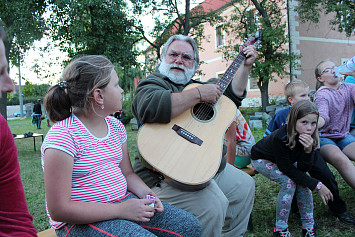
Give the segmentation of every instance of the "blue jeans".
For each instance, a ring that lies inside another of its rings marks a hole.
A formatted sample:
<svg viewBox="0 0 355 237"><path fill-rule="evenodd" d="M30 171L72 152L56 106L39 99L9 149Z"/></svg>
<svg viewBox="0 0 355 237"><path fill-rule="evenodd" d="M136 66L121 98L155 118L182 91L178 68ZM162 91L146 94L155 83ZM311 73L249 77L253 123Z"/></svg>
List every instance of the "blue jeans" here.
<svg viewBox="0 0 355 237"><path fill-rule="evenodd" d="M320 145L321 147L325 145L329 145L329 144L337 146L342 150L348 145L354 142L355 142L355 137L353 135L349 134L346 137L337 139L321 137L320 140Z"/></svg>
<svg viewBox="0 0 355 237"><path fill-rule="evenodd" d="M201 225L197 219L191 214L167 203L163 203L164 207L164 212L160 213L155 213L154 217L151 218L149 222L137 222L119 219L115 219L88 224L68 224L55 231L58 237L70 236L77 237L77 236L94 237L121 236L144 237L162 236L165 237L182 236L197 237L201 235ZM129 199L138 197L133 194L130 194L121 200L123 202Z"/></svg>
<svg viewBox="0 0 355 237"><path fill-rule="evenodd" d="M39 114L37 115L36 113L34 116L35 124L37 125L37 129L40 129L41 127L41 115Z"/></svg>

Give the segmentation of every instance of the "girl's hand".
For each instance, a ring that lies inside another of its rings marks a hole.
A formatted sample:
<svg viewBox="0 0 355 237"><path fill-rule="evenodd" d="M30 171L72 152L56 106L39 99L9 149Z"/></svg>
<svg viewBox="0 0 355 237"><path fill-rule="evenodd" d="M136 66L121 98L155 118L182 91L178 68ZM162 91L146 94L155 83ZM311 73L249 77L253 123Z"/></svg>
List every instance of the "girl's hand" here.
<svg viewBox="0 0 355 237"><path fill-rule="evenodd" d="M333 196L329 189L323 184L320 190L318 190L318 194L320 195L322 200L325 205L327 205L328 201L331 200L333 201Z"/></svg>
<svg viewBox="0 0 355 237"><path fill-rule="evenodd" d="M161 201L154 192L152 192L148 194L155 197L155 203L154 208L156 212L162 212L164 211L164 207Z"/></svg>
<svg viewBox="0 0 355 237"><path fill-rule="evenodd" d="M307 134L304 133L299 135L299 141L304 147L305 152L308 153L312 152L313 148L313 141L314 143L312 136L308 134Z"/></svg>
<svg viewBox="0 0 355 237"><path fill-rule="evenodd" d="M154 207L148 206L148 204L152 203L152 201L148 199L130 199L118 205L124 205L125 207L124 212L125 210L125 219L134 221L147 222L154 216Z"/></svg>

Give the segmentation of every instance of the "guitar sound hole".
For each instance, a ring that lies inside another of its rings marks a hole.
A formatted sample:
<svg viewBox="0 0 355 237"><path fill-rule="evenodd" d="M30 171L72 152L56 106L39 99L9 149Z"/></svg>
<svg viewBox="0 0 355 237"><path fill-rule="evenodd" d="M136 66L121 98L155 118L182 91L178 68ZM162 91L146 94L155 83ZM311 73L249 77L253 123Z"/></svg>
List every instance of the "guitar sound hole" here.
<svg viewBox="0 0 355 237"><path fill-rule="evenodd" d="M205 121L212 119L214 116L214 110L212 105L207 103L197 103L193 108L192 113L193 111L193 116L200 120Z"/></svg>

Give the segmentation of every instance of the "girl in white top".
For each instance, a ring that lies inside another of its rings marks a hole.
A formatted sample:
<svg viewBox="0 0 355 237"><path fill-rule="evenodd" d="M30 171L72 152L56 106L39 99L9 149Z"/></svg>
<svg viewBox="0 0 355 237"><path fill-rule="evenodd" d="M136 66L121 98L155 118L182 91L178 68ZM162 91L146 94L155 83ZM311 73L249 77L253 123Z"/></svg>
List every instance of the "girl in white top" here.
<svg viewBox="0 0 355 237"><path fill-rule="evenodd" d="M187 212L160 201L156 194L133 172L129 157L126 132L122 123L115 118L108 115L122 109L122 97L123 91L118 84L119 80L113 65L105 56L84 56L73 61L64 69L61 80L58 84L50 88L44 100L45 108L50 119L55 123L46 136L41 149L46 195L47 213L49 217L51 226L55 229L58 236L200 236L201 226L197 219ZM147 194L155 197L155 203L150 199L146 199Z"/></svg>

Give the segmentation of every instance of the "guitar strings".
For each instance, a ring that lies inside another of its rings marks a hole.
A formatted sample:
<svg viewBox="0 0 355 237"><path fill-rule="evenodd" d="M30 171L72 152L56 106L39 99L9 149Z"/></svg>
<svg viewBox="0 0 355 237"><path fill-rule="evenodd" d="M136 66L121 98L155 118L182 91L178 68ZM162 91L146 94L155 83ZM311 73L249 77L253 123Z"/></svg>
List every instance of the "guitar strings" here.
<svg viewBox="0 0 355 237"><path fill-rule="evenodd" d="M202 120L207 120L207 118L222 95L230 82L228 84L226 83L225 82L221 88L222 83L219 83L226 79L228 79L228 76L233 69L234 71L233 76L237 71L237 70L245 58L243 51L240 51L236 58L229 67L226 72L227 76L226 78L222 76L222 77L218 82L217 84L219 84L221 89L220 91L222 92L215 102L213 103L204 103L199 107L197 111L196 116ZM250 38L244 43L243 47L245 47L250 44L250 42L255 38ZM234 68L236 62L238 62L237 69Z"/></svg>
<svg viewBox="0 0 355 237"><path fill-rule="evenodd" d="M239 67L246 57L240 52L236 59L227 70L225 74L226 75L228 75L226 77L222 77L217 83L220 87L220 89L221 93L217 99L214 103L202 103L198 109L196 113L196 117L200 119L205 121L206 120L213 110L213 108L223 94L230 82L229 81L228 83L230 74L234 75L236 73L237 69L235 69L235 66ZM235 65L235 63L238 63L238 65Z"/></svg>

